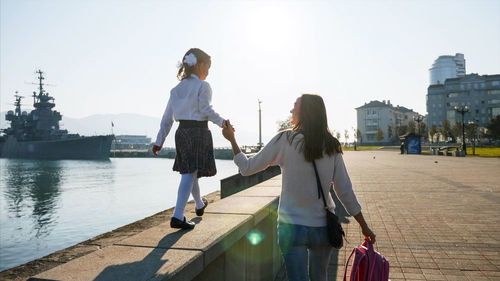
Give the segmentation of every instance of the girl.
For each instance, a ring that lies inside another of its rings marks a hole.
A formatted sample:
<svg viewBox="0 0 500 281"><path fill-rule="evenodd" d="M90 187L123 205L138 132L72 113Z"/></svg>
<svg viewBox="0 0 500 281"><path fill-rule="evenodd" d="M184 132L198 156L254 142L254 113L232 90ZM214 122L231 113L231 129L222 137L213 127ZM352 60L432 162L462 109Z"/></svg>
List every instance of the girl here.
<svg viewBox="0 0 500 281"><path fill-rule="evenodd" d="M279 246L284 257L288 277L290 281L305 280L327 280L327 270L333 248L328 241L326 225L326 214L322 200L319 196L313 161L317 166L318 173L329 210L334 211L336 205L329 193L332 181L337 196L349 214L353 215L361 227L361 231L369 242L375 243L375 235L370 229L365 221L361 212L361 207L356 198L342 156L341 143L328 131L326 112L323 100L320 96L305 94L296 100L294 107L291 111L293 129L279 133L257 154L253 158L248 158L239 150L230 121L223 130L224 137L230 141L235 155L233 160L239 168L242 175L250 175L262 170L271 165L280 165L282 173L282 188L278 210L278 238Z"/></svg>
<svg viewBox="0 0 500 281"><path fill-rule="evenodd" d="M211 57L199 48L192 48L186 52L179 67L178 76L180 83L171 90L168 103L160 124L160 128L153 150L155 157L161 148L171 128L174 121L179 121L179 126L175 134L176 156L173 169L181 174L181 179L178 191L176 206L170 224L172 228L192 229L196 225L184 217L184 211L191 192L196 205L196 214L201 217L208 203L207 199L200 197L198 178L203 177L214 176L216 172L211 132L208 128L208 120L223 128L226 121L213 110L211 103L212 91L210 85L205 80L208 75L211 64Z"/></svg>

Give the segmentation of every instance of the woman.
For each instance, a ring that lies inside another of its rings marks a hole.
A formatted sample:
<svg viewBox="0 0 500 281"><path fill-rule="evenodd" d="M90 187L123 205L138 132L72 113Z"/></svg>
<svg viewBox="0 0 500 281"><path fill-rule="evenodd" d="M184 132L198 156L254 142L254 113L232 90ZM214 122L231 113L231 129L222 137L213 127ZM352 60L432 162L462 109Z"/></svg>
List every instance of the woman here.
<svg viewBox="0 0 500 281"><path fill-rule="evenodd" d="M293 129L278 133L258 154L251 158L247 158L241 151L237 144L232 126L228 120L228 127L223 129L223 136L231 142L234 155L234 161L239 168L242 175L250 175L265 169L271 165L280 165L282 173L282 189L278 211L278 237L280 249L283 255L289 280L327 280L327 271L330 258L333 248L328 242L326 226L326 214L322 200L319 196L314 168L312 163L313 159L316 164L321 183L330 211L334 212L335 204L329 192L332 183L337 196L349 214L353 215L361 227L362 233L370 243L375 243L375 235L368 226L363 217L360 206L352 189L352 185L342 158L342 150L339 141L329 132L325 107L322 97L315 95L305 94L297 99L291 112Z"/></svg>

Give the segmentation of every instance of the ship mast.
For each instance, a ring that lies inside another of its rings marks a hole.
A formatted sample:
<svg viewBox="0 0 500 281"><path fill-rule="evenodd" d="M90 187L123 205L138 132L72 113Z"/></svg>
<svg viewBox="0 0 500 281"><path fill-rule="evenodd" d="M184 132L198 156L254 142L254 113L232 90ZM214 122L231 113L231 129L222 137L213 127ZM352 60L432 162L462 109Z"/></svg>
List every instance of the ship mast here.
<svg viewBox="0 0 500 281"><path fill-rule="evenodd" d="M46 78L43 77L43 72L39 69L39 70L34 72L38 74L39 86L39 93L33 92L33 98L34 98L33 103L34 105L37 103L36 98L40 99L44 91L43 89L43 85L44 85L42 81ZM35 84L34 82L33 84Z"/></svg>
<svg viewBox="0 0 500 281"><path fill-rule="evenodd" d="M43 77L43 73L40 69L37 71L36 72L39 76L38 75L39 83L39 93L40 95L43 94L44 90L43 89L43 85L44 85L42 81L42 80L46 79Z"/></svg>
<svg viewBox="0 0 500 281"><path fill-rule="evenodd" d="M40 69L34 73L37 73L39 82L38 84L39 88L39 92L38 95L35 91L33 92L34 102L33 106L37 109L40 108L47 108L52 109L55 105L56 104L50 102L51 100L54 101L54 98L49 96L49 93L45 92L43 88L44 85L48 85L43 83L44 78L43 75L44 71L43 73Z"/></svg>
<svg viewBox="0 0 500 281"><path fill-rule="evenodd" d="M15 116L21 116L21 99L25 97L23 96L18 95L18 91L16 91L14 97L15 95L16 101L14 104L16 106L15 111Z"/></svg>

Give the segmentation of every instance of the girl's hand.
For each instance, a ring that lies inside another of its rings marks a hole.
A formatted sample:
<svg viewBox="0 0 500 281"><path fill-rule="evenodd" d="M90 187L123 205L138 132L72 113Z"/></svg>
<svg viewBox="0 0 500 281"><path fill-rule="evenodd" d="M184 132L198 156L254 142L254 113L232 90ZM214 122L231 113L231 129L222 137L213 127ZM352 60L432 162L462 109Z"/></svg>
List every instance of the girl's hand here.
<svg viewBox="0 0 500 281"><path fill-rule="evenodd" d="M225 138L230 141L233 141L235 139L234 132L235 131L232 125L229 120L227 120L226 125L222 130L222 133Z"/></svg>
<svg viewBox="0 0 500 281"><path fill-rule="evenodd" d="M372 244L374 244L376 241L376 236L370 228L366 227L364 228L362 228L362 233L365 237L365 240Z"/></svg>
<svg viewBox="0 0 500 281"><path fill-rule="evenodd" d="M161 147L156 145L154 145L152 149L153 154L156 156L158 155L158 153L161 149Z"/></svg>

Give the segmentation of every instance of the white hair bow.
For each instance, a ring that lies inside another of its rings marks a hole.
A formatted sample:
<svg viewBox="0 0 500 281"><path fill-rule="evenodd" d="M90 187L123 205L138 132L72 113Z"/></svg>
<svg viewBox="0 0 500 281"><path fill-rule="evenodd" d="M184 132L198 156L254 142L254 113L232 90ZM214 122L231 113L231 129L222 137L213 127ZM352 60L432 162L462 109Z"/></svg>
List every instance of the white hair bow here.
<svg viewBox="0 0 500 281"><path fill-rule="evenodd" d="M189 53L191 54L186 55L183 61L189 66L192 66L196 65L197 61L196 57L193 53Z"/></svg>

